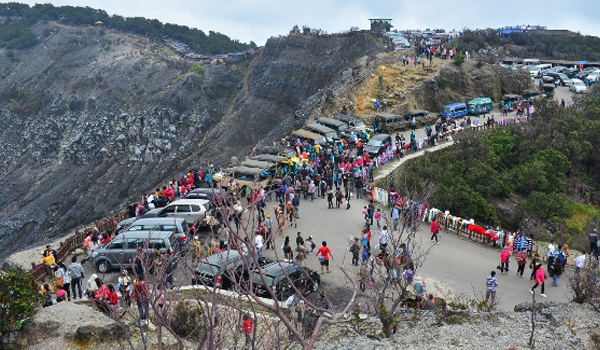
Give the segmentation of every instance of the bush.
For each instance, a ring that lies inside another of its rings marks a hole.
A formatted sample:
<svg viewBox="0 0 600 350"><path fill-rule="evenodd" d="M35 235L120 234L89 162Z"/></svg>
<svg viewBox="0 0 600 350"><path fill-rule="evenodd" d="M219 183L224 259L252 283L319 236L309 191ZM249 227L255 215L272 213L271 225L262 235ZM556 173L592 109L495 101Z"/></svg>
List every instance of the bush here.
<svg viewBox="0 0 600 350"><path fill-rule="evenodd" d="M569 278L569 286L572 296L572 301L582 304L585 303L590 303L593 305L597 304L600 291L598 272L596 268L585 268L580 271L579 275L574 275Z"/></svg>
<svg viewBox="0 0 600 350"><path fill-rule="evenodd" d="M460 66L464 63L465 59L465 55L461 53L457 53L454 58L454 64L458 65L456 66Z"/></svg>
<svg viewBox="0 0 600 350"><path fill-rule="evenodd" d="M190 338L196 340L201 340L205 337L206 333L204 325L203 313L200 308L185 301L179 301L169 315L167 321L169 325L174 331L178 335L185 338Z"/></svg>
<svg viewBox="0 0 600 350"><path fill-rule="evenodd" d="M39 287L32 275L20 268L11 268L4 272L0 277L0 305L2 305L2 309L0 313L0 332L4 333L8 331L18 330L24 322L30 321L35 313L35 309L40 300Z"/></svg>

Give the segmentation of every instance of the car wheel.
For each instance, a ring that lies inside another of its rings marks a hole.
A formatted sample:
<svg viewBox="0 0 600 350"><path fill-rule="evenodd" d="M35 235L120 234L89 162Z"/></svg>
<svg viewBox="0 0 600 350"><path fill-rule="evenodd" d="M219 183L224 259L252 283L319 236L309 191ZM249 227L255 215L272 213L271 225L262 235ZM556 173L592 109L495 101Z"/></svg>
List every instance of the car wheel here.
<svg viewBox="0 0 600 350"><path fill-rule="evenodd" d="M110 272L111 268L110 264L106 261L101 261L96 264L97 271L104 274Z"/></svg>

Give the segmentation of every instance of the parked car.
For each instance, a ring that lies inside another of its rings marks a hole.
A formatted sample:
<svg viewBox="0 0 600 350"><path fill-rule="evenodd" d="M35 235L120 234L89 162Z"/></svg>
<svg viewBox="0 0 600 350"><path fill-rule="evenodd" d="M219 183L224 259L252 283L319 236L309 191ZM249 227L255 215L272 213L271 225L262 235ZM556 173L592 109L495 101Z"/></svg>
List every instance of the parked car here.
<svg viewBox="0 0 600 350"><path fill-rule="evenodd" d="M582 81L578 79L572 79L569 87L570 91L571 91L575 93L582 93L587 91L587 88L583 81Z"/></svg>
<svg viewBox="0 0 600 350"><path fill-rule="evenodd" d="M418 118L426 118L430 116L430 112L426 110L414 109L415 110L410 110L406 113L404 115L404 120L408 121L412 119L413 117Z"/></svg>
<svg viewBox="0 0 600 350"><path fill-rule="evenodd" d="M455 103L444 106L440 114L443 118L448 119L453 119L461 117L466 116L468 110L467 105L463 102L459 102Z"/></svg>
<svg viewBox="0 0 600 350"><path fill-rule="evenodd" d="M373 125L373 129L377 132L390 132L395 129L399 129L408 125L408 122L401 116L393 114L380 114L376 116Z"/></svg>
<svg viewBox="0 0 600 350"><path fill-rule="evenodd" d="M133 263L139 246L143 249L150 262L154 261L155 255L155 247L163 254L170 252L179 253L179 247L177 235L174 231L165 232L161 231L145 231L126 231L116 237L110 242L92 252L92 262L98 272L102 273L106 273L118 268L133 268Z"/></svg>
<svg viewBox="0 0 600 350"><path fill-rule="evenodd" d="M229 289L238 286L242 289L237 292L243 292L247 285L249 278L250 272L274 262L265 257L257 259L257 263L253 262L252 258L248 254L244 254L236 250L226 250L226 251L206 257L195 270L195 275L192 279L192 284L203 285L210 287L216 287L224 289Z"/></svg>
<svg viewBox="0 0 600 350"><path fill-rule="evenodd" d="M335 116L335 118L347 124L347 125L350 130L350 131L361 132L363 133L367 131L372 131L371 129L366 126L363 119L355 116L352 116L340 114Z"/></svg>
<svg viewBox="0 0 600 350"><path fill-rule="evenodd" d="M141 218L132 223L126 230L125 232L132 231L159 231L168 232L170 231L175 232L181 251L184 251L187 247L188 243L187 236L187 224L183 218L169 218L162 217L158 218Z"/></svg>
<svg viewBox="0 0 600 350"><path fill-rule="evenodd" d="M375 157L381 154L386 150L387 146L392 144L391 136L389 134L385 134L377 134L371 137L369 141L364 147L364 151L368 153L371 156Z"/></svg>
<svg viewBox="0 0 600 350"><path fill-rule="evenodd" d="M226 191L222 189L208 188L196 188L188 193L184 198L187 199L204 199L211 200L216 199L218 200L226 197Z"/></svg>
<svg viewBox="0 0 600 350"><path fill-rule="evenodd" d="M296 287L303 295L307 295L318 290L320 285L320 276L317 272L292 262L284 261L279 261L262 267L261 271L264 276L264 280L258 272L253 275L254 292L259 296L266 298L272 298L269 289L274 293L277 300L284 300L296 293L292 285Z"/></svg>
<svg viewBox="0 0 600 350"><path fill-rule="evenodd" d="M348 127L345 122L336 119L325 117L319 117L315 122L319 124L327 127L336 131L339 137L345 137L350 135L350 132Z"/></svg>
<svg viewBox="0 0 600 350"><path fill-rule="evenodd" d="M205 199L184 199L173 201L163 208L157 213L157 217L175 217L184 218L187 224L192 225L198 222L202 225L207 225L207 216L211 209L210 201Z"/></svg>
<svg viewBox="0 0 600 350"><path fill-rule="evenodd" d="M542 87L542 95L547 98L551 100L554 96L555 85L553 84L544 84Z"/></svg>

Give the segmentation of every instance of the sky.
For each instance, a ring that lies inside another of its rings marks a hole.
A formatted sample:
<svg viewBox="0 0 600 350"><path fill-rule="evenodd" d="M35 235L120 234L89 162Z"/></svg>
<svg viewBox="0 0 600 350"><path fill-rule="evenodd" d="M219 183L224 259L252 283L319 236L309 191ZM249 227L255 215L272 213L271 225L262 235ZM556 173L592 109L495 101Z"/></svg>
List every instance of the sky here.
<svg viewBox="0 0 600 350"><path fill-rule="evenodd" d="M201 29L206 32L217 31L246 43L253 41L261 47L269 37L287 34L294 25L319 28L329 33L341 32L354 27L366 30L369 26L368 18L389 18L396 29L409 29L442 28L449 30L492 28L521 24L544 25L551 29L567 29L589 35L600 36L600 0L573 0L569 1L547 0L502 0L430 0L423 2L416 0L306 0L299 1L279 0L111 0L49 0L44 1L16 0L0 0L0 2L20 2L32 5L36 3L51 3L56 6L86 6L104 10L111 15L116 14L126 17L139 16Z"/></svg>

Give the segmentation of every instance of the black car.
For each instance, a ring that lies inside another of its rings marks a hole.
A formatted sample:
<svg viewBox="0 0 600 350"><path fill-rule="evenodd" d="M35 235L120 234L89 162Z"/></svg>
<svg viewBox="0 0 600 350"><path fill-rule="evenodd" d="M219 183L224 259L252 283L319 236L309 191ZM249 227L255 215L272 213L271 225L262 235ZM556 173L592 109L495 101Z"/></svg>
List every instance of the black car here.
<svg viewBox="0 0 600 350"><path fill-rule="evenodd" d="M262 274L255 272L252 277L255 292L259 297L272 298L269 289L271 289L275 295L277 300L284 300L296 293L292 285L303 295L307 295L318 290L320 285L320 277L317 272L292 262L284 261L280 261L265 265L261 270Z"/></svg>
<svg viewBox="0 0 600 350"><path fill-rule="evenodd" d="M248 255L242 254L236 250L227 250L218 254L214 254L203 259L200 264L195 270L195 275L192 279L192 284L204 285L210 287L216 287L226 289L230 287L233 281L233 276L235 276L235 271L249 259Z"/></svg>
<svg viewBox="0 0 600 350"><path fill-rule="evenodd" d="M200 266L195 269L195 276L192 280L192 284L202 284L208 286L216 286L223 289L232 289L238 285L241 289L236 290L241 293L246 288L249 277L249 271L253 271L266 265L272 264L274 261L264 257L257 259L257 262L252 261L252 256L245 254L241 254L235 250L231 250L210 256L201 262Z"/></svg>
<svg viewBox="0 0 600 350"><path fill-rule="evenodd" d="M208 199L212 201L215 200L220 200L226 197L226 191L221 189L207 188L196 188L188 193L184 198L189 199Z"/></svg>
<svg viewBox="0 0 600 350"><path fill-rule="evenodd" d="M381 154L386 151L387 146L392 144L391 136L388 134L384 134L380 134L374 135L364 147L364 151L368 153L371 156L375 157Z"/></svg>

